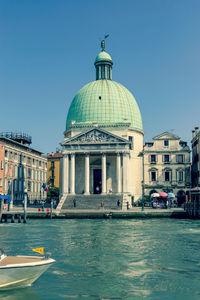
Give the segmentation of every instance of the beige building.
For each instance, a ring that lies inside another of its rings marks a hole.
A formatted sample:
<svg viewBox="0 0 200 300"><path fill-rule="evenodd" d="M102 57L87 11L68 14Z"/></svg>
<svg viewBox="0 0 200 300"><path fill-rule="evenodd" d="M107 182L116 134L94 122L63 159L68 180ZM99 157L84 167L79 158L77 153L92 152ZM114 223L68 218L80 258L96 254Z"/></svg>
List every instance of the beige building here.
<svg viewBox="0 0 200 300"><path fill-rule="evenodd" d="M200 136L199 127L195 127L195 130L192 131L193 134L191 144L192 142L192 187L200 187Z"/></svg>
<svg viewBox="0 0 200 300"><path fill-rule="evenodd" d="M46 192L43 191L42 185L47 179L47 159L43 157L41 152L30 147L31 141L31 137L24 134L12 133L1 133L0 136L0 193L4 195L12 195L12 200L17 203L20 203L24 198L24 194L27 190L29 200L31 201L36 199L39 200L46 198Z"/></svg>
<svg viewBox="0 0 200 300"><path fill-rule="evenodd" d="M190 149L186 142L182 141L179 137L169 132L165 132L153 138L153 142L149 142L145 143L144 148L144 192L145 196L149 196L155 192L169 192L174 193L177 199L178 205L181 205L185 200L186 196L186 192L189 190L191 181L190 178Z"/></svg>
<svg viewBox="0 0 200 300"><path fill-rule="evenodd" d="M113 63L110 55L105 50L105 40L101 44L102 50L97 56L95 61L96 75L96 81L91 82L84 86L75 96L68 111L64 141L61 144L63 148L62 176L61 191L62 196L58 208L71 208L74 201L74 206L78 208L98 208L101 206L107 208L117 208L118 202L118 208L131 207L132 201L140 199L142 195L142 158L140 154L143 148L143 131L141 114L136 101L131 93L122 85L112 80L112 67Z"/></svg>

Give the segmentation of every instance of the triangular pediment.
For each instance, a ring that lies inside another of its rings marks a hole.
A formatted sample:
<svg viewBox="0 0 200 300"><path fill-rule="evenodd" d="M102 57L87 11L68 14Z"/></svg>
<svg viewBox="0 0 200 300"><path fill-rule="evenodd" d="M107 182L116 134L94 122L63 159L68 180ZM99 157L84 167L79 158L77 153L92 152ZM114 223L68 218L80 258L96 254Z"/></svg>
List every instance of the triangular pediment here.
<svg viewBox="0 0 200 300"><path fill-rule="evenodd" d="M172 133L166 132L163 133L154 137L153 140L180 140L180 137Z"/></svg>
<svg viewBox="0 0 200 300"><path fill-rule="evenodd" d="M111 144L109 143L116 144L129 144L129 141L111 133L101 129L95 128L92 129L88 131L77 135L69 139L64 141L62 144L63 146L65 145L86 144Z"/></svg>

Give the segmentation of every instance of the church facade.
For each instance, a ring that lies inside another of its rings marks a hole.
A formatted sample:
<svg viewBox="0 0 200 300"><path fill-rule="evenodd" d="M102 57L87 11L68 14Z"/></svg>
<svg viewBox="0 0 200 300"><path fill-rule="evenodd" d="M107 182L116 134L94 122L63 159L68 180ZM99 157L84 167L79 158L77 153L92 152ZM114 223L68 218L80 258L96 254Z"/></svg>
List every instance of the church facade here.
<svg viewBox="0 0 200 300"><path fill-rule="evenodd" d="M97 56L95 61L96 75L96 81L91 82L86 85L77 93L72 102L68 112L66 124L66 129L64 133L64 141L61 143L63 156L61 170L61 198L59 204L58 209L69 209L74 207L82 209L87 208L95 209L102 207L111 209L118 208L131 207L133 202L142 198L142 169L143 131L141 114L136 101L132 94L122 85L112 80L112 68L113 64L111 56L105 50L105 41L101 41L102 50Z"/></svg>

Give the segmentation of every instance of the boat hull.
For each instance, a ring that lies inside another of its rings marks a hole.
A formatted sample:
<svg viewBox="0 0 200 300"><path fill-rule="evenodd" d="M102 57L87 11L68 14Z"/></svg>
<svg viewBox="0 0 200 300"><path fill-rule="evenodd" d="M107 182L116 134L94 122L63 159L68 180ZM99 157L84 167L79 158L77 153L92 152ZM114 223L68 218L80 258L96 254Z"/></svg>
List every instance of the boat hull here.
<svg viewBox="0 0 200 300"><path fill-rule="evenodd" d="M13 267L1 268L0 266L0 290L5 290L23 287L30 285L40 277L42 273L44 273L48 268L54 260L50 259L49 258L49 262L48 259L45 264L40 264L32 266L21 266Z"/></svg>

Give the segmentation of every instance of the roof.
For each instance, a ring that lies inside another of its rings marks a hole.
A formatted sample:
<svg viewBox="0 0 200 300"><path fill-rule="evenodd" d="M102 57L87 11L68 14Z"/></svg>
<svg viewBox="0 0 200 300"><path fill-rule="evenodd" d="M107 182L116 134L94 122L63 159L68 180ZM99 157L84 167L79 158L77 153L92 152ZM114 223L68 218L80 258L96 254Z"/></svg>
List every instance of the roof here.
<svg viewBox="0 0 200 300"><path fill-rule="evenodd" d="M103 52L100 52L97 56L95 60L95 63L102 61L107 61L112 62L112 58L111 57L106 51L101 51Z"/></svg>
<svg viewBox="0 0 200 300"><path fill-rule="evenodd" d="M71 124L86 124L96 123L100 125L103 124L130 123L130 127L142 130L143 128L141 114L137 103L135 99L131 93L121 84L111 80L98 80L89 83L79 90L72 102L68 112L66 124L66 129L68 130Z"/></svg>
<svg viewBox="0 0 200 300"><path fill-rule="evenodd" d="M180 140L180 137L172 133L168 132L164 132L164 133L158 135L153 138L153 140L167 140L165 139L174 140Z"/></svg>
<svg viewBox="0 0 200 300"><path fill-rule="evenodd" d="M0 140L2 140L6 142L7 143L9 143L25 149L26 150L27 150L31 151L36 152L41 155L44 153L40 151L35 149L28 146L15 141L11 139L0 136Z"/></svg>
<svg viewBox="0 0 200 300"><path fill-rule="evenodd" d="M59 152L55 153L47 154L46 158L47 156L47 159L51 159L56 158L54 159L58 158L62 158L63 157L62 153Z"/></svg>

